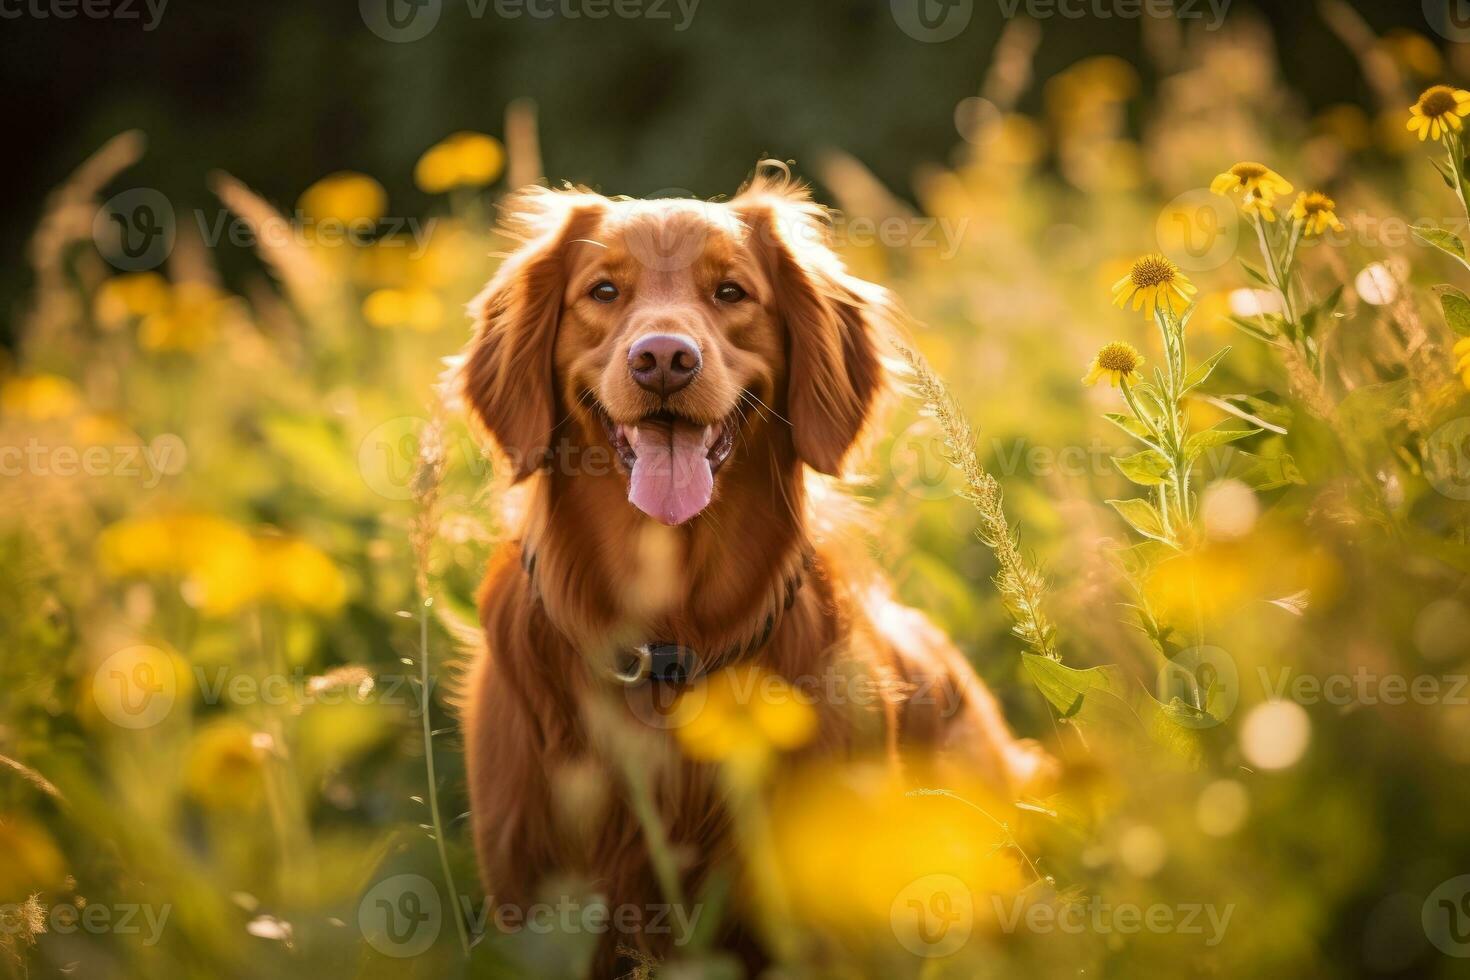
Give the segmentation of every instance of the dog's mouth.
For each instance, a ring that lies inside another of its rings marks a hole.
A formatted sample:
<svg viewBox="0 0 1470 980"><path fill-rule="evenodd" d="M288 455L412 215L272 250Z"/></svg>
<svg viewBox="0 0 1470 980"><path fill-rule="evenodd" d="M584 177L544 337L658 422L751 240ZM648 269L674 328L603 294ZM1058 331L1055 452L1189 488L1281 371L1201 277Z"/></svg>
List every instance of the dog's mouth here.
<svg viewBox="0 0 1470 980"><path fill-rule="evenodd" d="M713 494L714 475L733 452L738 414L734 411L718 422L705 425L664 409L644 416L634 423L618 423L599 405L599 414L608 439L621 463L629 474L629 501L650 517L668 525L682 525L708 507Z"/></svg>

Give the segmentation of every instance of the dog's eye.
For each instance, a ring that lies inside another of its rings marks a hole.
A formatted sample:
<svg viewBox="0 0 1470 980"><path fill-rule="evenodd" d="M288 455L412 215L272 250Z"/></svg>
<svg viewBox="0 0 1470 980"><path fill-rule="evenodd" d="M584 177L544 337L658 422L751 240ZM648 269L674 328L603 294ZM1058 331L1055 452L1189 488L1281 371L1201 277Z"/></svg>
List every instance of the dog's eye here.
<svg viewBox="0 0 1470 980"><path fill-rule="evenodd" d="M618 289L612 282L604 280L599 282L592 287L588 294L595 300L604 303L611 303L618 298L620 294Z"/></svg>
<svg viewBox="0 0 1470 980"><path fill-rule="evenodd" d="M715 298L721 302L730 303L736 303L746 298L747 294L744 289L735 282L729 281L720 284L715 291Z"/></svg>

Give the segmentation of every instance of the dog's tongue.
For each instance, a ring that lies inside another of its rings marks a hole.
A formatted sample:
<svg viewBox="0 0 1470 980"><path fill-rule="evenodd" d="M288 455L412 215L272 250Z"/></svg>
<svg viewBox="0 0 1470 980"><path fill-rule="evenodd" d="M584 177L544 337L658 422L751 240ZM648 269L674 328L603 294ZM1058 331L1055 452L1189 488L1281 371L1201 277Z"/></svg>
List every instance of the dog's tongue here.
<svg viewBox="0 0 1470 980"><path fill-rule="evenodd" d="M646 514L668 525L682 524L703 510L710 503L713 486L713 476L704 439L705 428L684 420L668 421L644 421L636 428L635 460L631 474L629 500Z"/></svg>

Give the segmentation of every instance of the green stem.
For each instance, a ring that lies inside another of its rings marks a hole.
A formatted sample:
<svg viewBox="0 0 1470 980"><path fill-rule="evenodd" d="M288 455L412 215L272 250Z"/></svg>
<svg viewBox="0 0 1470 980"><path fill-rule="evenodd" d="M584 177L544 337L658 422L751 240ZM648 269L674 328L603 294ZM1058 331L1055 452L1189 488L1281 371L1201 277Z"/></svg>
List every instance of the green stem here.
<svg viewBox="0 0 1470 980"><path fill-rule="evenodd" d="M1188 525L1192 519L1189 489L1189 462L1184 453L1184 431L1182 407L1182 394L1187 365L1182 326L1172 311L1161 307L1155 309L1155 319L1165 346L1166 363L1164 400L1168 431L1169 458L1181 524Z"/></svg>
<svg viewBox="0 0 1470 980"><path fill-rule="evenodd" d="M1171 459L1171 451L1165 447L1167 443L1164 432L1150 415L1146 414L1138 403L1127 379L1123 377L1118 384L1125 401L1136 417L1155 437L1159 445L1155 448L1167 459ZM1159 486L1159 509L1162 528L1167 538L1173 539L1169 514L1168 497L1163 486Z"/></svg>
<svg viewBox="0 0 1470 980"><path fill-rule="evenodd" d="M1455 179L1455 191L1468 220L1470 220L1470 206L1465 191L1464 161L1463 144L1460 134L1454 131L1450 131L1444 141L1452 173Z"/></svg>
<svg viewBox="0 0 1470 980"><path fill-rule="evenodd" d="M452 904L452 917L455 922L463 953L468 958L470 951L468 933L448 857L443 823L439 807L432 727L428 635L428 612L434 601L431 597L423 597L419 614L420 644L419 650L422 734L424 745L427 785L427 800L441 869Z"/></svg>

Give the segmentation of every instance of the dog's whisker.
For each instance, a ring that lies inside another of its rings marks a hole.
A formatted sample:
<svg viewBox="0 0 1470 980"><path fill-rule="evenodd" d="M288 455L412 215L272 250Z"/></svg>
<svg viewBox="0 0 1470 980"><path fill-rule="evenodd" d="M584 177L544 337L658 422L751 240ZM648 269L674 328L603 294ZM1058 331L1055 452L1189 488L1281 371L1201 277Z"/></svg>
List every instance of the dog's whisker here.
<svg viewBox="0 0 1470 980"><path fill-rule="evenodd" d="M741 393L753 399L756 404L763 407L778 419L783 422L788 426L792 426L791 422L757 396L747 391Z"/></svg>

